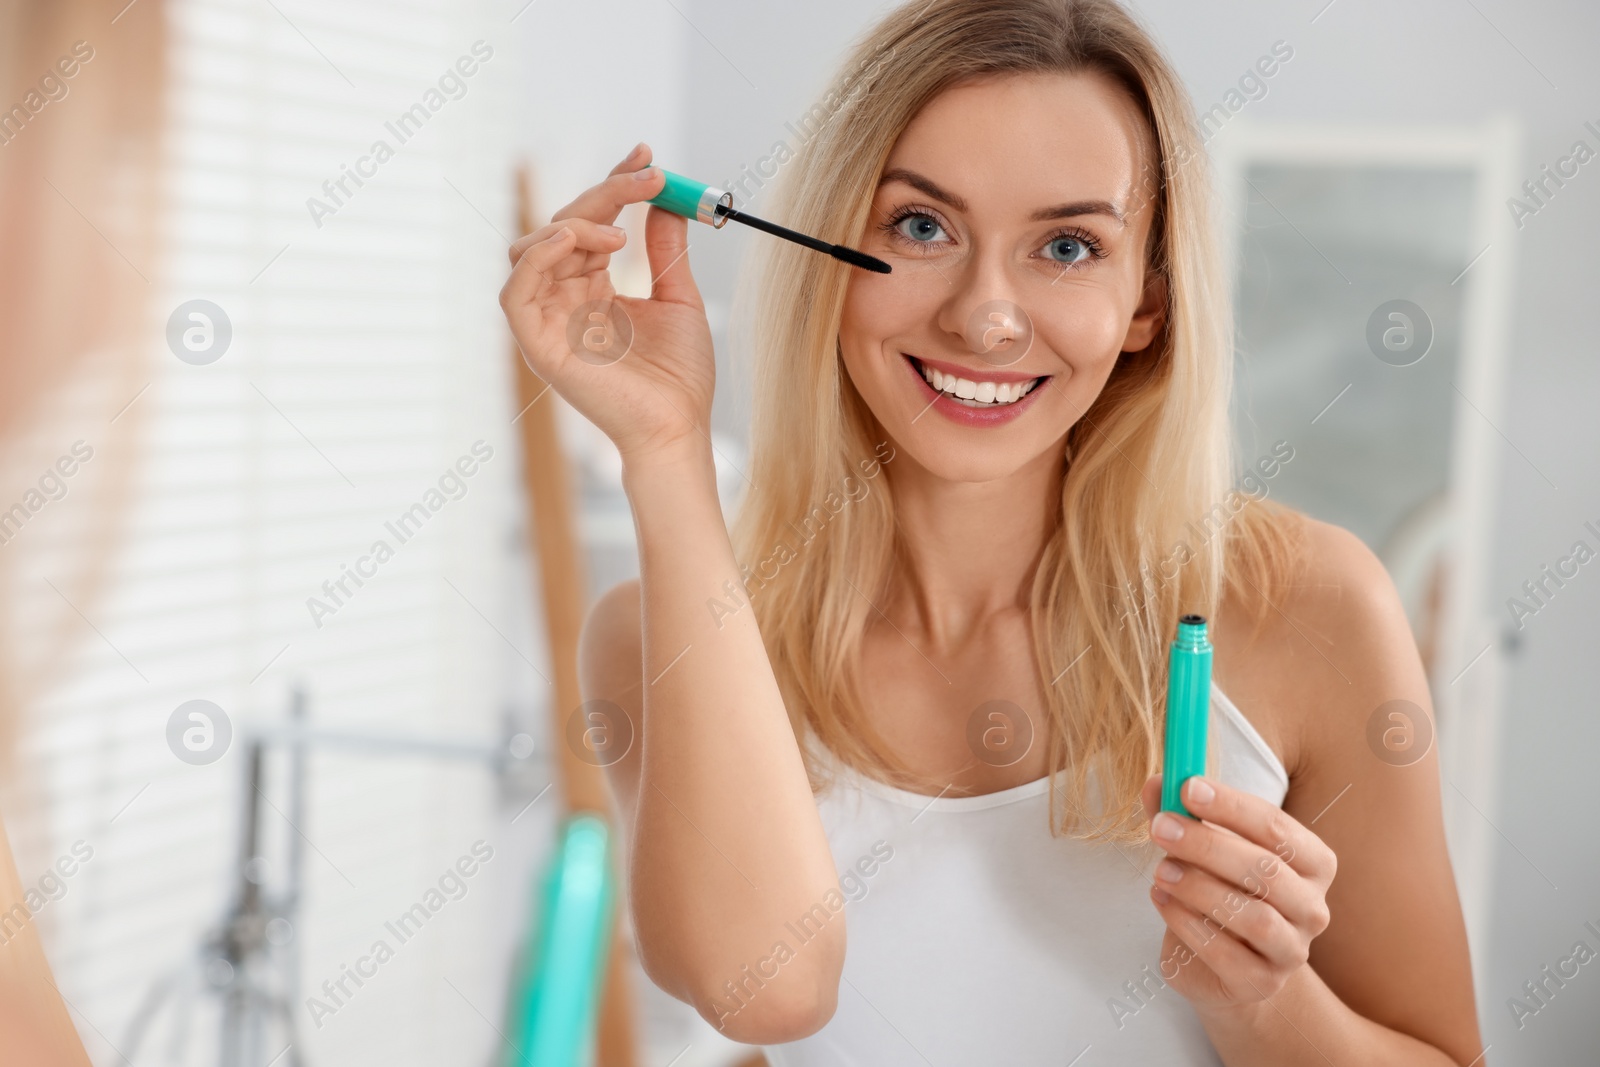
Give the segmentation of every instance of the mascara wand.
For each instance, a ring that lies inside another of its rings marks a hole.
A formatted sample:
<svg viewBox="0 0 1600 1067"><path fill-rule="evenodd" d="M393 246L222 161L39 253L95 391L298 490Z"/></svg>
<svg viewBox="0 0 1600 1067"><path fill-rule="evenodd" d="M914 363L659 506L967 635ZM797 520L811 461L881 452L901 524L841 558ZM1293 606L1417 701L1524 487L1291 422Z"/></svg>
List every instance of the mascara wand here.
<svg viewBox="0 0 1600 1067"><path fill-rule="evenodd" d="M842 245L832 244L734 209L731 193L693 180L662 168L666 181L662 192L647 202L676 214L720 228L731 220L832 256L853 266L880 273L892 273L892 267L884 261Z"/></svg>

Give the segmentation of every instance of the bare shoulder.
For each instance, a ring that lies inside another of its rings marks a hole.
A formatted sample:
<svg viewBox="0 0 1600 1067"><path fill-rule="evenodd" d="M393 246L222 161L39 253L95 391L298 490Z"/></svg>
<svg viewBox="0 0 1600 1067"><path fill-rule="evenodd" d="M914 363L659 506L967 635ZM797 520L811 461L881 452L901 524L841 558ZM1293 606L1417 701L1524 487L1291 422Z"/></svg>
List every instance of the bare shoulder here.
<svg viewBox="0 0 1600 1067"><path fill-rule="evenodd" d="M641 676L642 627L640 582L636 578L622 581L605 592L589 610L580 635L578 655L581 687L586 699L616 699L624 690L639 688Z"/></svg>
<svg viewBox="0 0 1600 1067"><path fill-rule="evenodd" d="M585 704L584 744L598 738L598 744L590 746L603 767L621 813L628 817L634 808L641 766L640 756L643 719L642 617L639 580L631 578L610 588L590 608L580 635L577 656L580 688ZM606 758L606 745L615 743L624 737L620 756Z"/></svg>
<svg viewBox="0 0 1600 1067"><path fill-rule="evenodd" d="M1290 525L1289 549L1275 583L1245 574L1231 584L1218 619L1218 682L1283 759L1292 779L1310 772L1319 753L1329 755L1329 744L1348 747L1356 721L1389 699L1407 699L1427 707L1427 684L1400 598L1382 562L1360 539L1346 529L1288 512L1280 520Z"/></svg>
<svg viewBox="0 0 1600 1067"><path fill-rule="evenodd" d="M1292 628L1291 620L1309 622L1322 631L1328 643L1336 647L1353 646L1380 630L1383 637L1396 637L1396 625L1405 634L1407 646L1411 644L1409 628L1397 593L1385 567L1373 551L1349 530L1303 516L1296 516L1299 534L1279 613L1270 604L1265 607L1285 627ZM1338 673L1337 661L1329 661L1328 667Z"/></svg>

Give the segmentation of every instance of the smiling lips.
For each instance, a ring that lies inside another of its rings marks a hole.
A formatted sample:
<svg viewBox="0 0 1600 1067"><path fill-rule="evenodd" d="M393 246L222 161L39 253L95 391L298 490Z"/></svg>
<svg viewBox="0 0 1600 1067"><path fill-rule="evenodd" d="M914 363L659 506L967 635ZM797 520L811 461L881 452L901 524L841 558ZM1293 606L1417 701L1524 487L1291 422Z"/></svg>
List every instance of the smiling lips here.
<svg viewBox="0 0 1600 1067"><path fill-rule="evenodd" d="M1001 421L1008 421L1024 407L1023 400L1049 379L1050 375L1032 376L1023 373L994 370L978 371L956 365L904 354L909 365L923 380L934 397L934 405L943 413L962 423L988 425Z"/></svg>

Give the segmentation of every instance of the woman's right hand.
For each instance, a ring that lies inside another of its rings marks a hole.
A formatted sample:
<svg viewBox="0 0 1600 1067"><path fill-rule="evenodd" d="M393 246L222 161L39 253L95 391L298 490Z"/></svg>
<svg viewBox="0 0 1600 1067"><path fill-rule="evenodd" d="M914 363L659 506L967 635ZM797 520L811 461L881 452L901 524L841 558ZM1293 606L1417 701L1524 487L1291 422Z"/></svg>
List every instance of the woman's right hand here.
<svg viewBox="0 0 1600 1067"><path fill-rule="evenodd" d="M648 200L661 192L665 180L660 168L649 168L650 149L641 144L604 179L554 214L551 223L518 240L508 251L514 268L499 297L514 336L530 368L611 438L625 459L685 442L707 441L714 381L713 346L705 309L686 258L688 219L656 207L647 213L645 241L653 283L648 300L616 294L606 270L611 254L626 245L626 232L613 225L624 205Z"/></svg>

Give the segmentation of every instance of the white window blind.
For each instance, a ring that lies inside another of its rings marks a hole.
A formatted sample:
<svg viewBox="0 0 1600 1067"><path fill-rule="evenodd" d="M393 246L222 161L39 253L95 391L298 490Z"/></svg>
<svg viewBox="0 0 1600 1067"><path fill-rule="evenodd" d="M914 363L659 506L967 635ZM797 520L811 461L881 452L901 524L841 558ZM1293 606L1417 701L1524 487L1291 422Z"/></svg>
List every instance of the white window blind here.
<svg viewBox="0 0 1600 1067"><path fill-rule="evenodd" d="M513 69L505 5L424 0L407 3L175 0L168 5L171 38L164 261L151 269L150 387L135 399L143 425L130 509L106 590L88 614L94 628L32 710L21 750L41 783L48 818L15 829L27 881L80 838L94 851L37 921L96 1063L111 1064L151 983L184 967L230 902L239 833L246 728L283 718L293 683L305 684L316 726L483 739L498 737L507 708L543 711L543 639L528 613L528 578L515 535L520 523L505 330L496 302L511 211L506 83ZM509 951L526 915L522 873L543 843L549 802L511 825L492 774L469 762L331 752L313 755L305 825L290 828L281 766L268 777L267 851L276 857L297 831L307 840L305 897L294 931L303 954L295 1019L306 1064L483 1063L497 1044ZM480 839L496 857L318 1027L303 1002L362 955ZM180 986L157 1015L137 1062L217 1063L215 995ZM235 743L219 762L185 764L167 747L167 719L182 702L212 700L231 718ZM167 315L196 298L221 307L233 329L227 352L210 364L184 362L167 349ZM284 875L275 858L266 873L270 886Z"/></svg>

